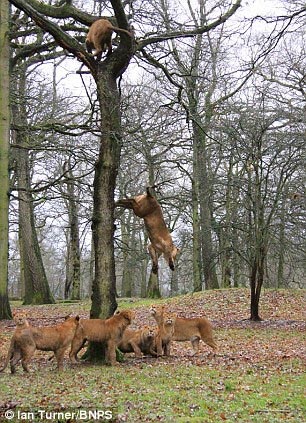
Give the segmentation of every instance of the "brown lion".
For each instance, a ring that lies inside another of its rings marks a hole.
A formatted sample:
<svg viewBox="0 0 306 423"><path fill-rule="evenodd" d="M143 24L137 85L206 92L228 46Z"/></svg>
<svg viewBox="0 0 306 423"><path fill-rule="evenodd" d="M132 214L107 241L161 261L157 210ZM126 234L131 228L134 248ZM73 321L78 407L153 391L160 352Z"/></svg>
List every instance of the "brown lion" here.
<svg viewBox="0 0 306 423"><path fill-rule="evenodd" d="M49 351L53 351L57 361L57 368L60 370L63 366L63 360L65 352L70 345L75 333L77 327L79 323L79 316L74 317L67 317L63 323L54 326L46 327L33 327L25 320L21 326L19 323L12 337L10 346L4 366L2 367L0 371L4 370L10 361L11 374L16 372L16 365L21 359L22 367L25 372L29 371L28 365L36 350Z"/></svg>
<svg viewBox="0 0 306 423"><path fill-rule="evenodd" d="M217 345L214 339L213 340L212 326L210 322L207 318L203 317L199 318L185 318L177 317L175 323L174 328L173 341L186 341L190 340L195 354L199 352L199 341L201 340L215 350L217 350ZM165 310L165 306L158 306L152 305L150 308L151 315L154 317L158 325L160 325L162 321Z"/></svg>
<svg viewBox="0 0 306 423"><path fill-rule="evenodd" d="M145 324L143 327L137 330L127 329L124 332L121 340L117 347L124 353L134 352L137 358L141 358L146 354L157 355L153 348L155 343L155 329Z"/></svg>
<svg viewBox="0 0 306 423"><path fill-rule="evenodd" d="M166 356L170 356L170 346L173 339L175 324L177 316L176 313L164 312L162 318L159 320L157 332L155 340L155 344L156 348L157 356L162 356L164 353Z"/></svg>
<svg viewBox="0 0 306 423"><path fill-rule="evenodd" d="M117 313L111 317L105 320L101 319L81 319L80 324L73 339L70 354L70 360L75 364L78 360L77 355L84 345L86 341L98 342L102 342L106 344L106 360L109 364L114 365L116 364L116 348L120 342L125 329L130 325L134 317L134 312L130 310L124 310Z"/></svg>
<svg viewBox="0 0 306 423"><path fill-rule="evenodd" d="M85 42L88 53L92 53L93 48L95 51L94 56L96 56L97 60L101 60L102 55L107 49L107 57L112 53L112 36L113 32L120 33L125 33L131 37L132 35L130 32L124 29L113 26L109 20L105 19L97 19L90 27Z"/></svg>
<svg viewBox="0 0 306 423"><path fill-rule="evenodd" d="M173 243L171 235L166 225L160 205L149 189L152 187L147 187L146 194L140 195L133 198L123 199L119 200L115 203L115 207L123 207L128 209L132 209L136 216L144 219L144 223L151 243L148 248L152 261L152 272L156 274L158 273L158 260L162 253L171 270L175 270L174 262L180 250Z"/></svg>

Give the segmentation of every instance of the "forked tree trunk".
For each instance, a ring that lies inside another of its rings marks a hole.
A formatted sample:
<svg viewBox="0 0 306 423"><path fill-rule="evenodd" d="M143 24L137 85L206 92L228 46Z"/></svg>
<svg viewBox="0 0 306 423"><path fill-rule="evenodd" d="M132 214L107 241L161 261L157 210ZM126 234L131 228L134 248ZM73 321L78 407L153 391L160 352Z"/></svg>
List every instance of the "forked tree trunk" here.
<svg viewBox="0 0 306 423"><path fill-rule="evenodd" d="M9 319L12 317L8 297L8 220L9 188L8 160L9 152L9 131L10 121L9 98L9 3L6 1L1 1L0 6L0 67L1 71L0 84L0 182L1 180L0 189L0 319Z"/></svg>
<svg viewBox="0 0 306 423"><path fill-rule="evenodd" d="M262 320L259 314L259 304L261 291L264 281L265 263L267 254L268 242L268 228L264 218L264 206L261 189L261 178L257 163L254 164L254 175L253 180L250 171L248 177L248 193L251 193L253 188L253 197L249 196L249 199L252 199L253 209L249 208L249 237L250 239L249 244L251 248L252 254L250 262L250 287L251 293L250 316L250 320L255 321L260 321ZM260 157L259 152L257 157Z"/></svg>
<svg viewBox="0 0 306 423"><path fill-rule="evenodd" d="M251 271L250 280L251 295L250 312L250 321L260 321L262 320L259 314L259 305L261 290L263 285L264 277L264 268L265 256L264 249L259 249L258 254L254 260Z"/></svg>

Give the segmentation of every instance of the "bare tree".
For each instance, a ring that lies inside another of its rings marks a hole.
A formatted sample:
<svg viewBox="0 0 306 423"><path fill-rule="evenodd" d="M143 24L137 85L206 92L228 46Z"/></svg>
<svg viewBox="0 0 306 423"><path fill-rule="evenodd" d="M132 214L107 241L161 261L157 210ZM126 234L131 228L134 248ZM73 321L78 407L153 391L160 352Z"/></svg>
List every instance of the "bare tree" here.
<svg viewBox="0 0 306 423"><path fill-rule="evenodd" d="M68 162L64 163L65 178L65 182L67 189L67 203L69 222L69 239L67 243L66 275L65 289L64 294L65 299L70 298L73 300L81 300L80 283L80 243L79 228L78 209L79 197L72 169L71 163L68 159Z"/></svg>
<svg viewBox="0 0 306 423"><path fill-rule="evenodd" d="M122 140L119 91L116 81L126 70L131 59L137 50L144 54L147 46L178 37L192 37L197 34L210 31L231 17L240 5L241 1L237 0L234 4L219 17L203 27L187 30L177 29L163 32L159 30L155 35L146 37L135 44L133 37L123 34L117 49L103 61L97 61L85 51L82 45L72 36L53 21L53 17L59 20L69 18L80 23L90 25L96 18L74 7L69 0L57 7L33 0L11 0L11 3L31 17L44 31L49 32L60 46L68 51L88 67L95 81L97 90L100 115L100 149L95 168L94 187L94 200L92 224L95 256L95 275L92 298L91 317L107 317L113 313L117 305L116 300L114 248L113 238L114 234L114 195L121 150ZM111 0L110 2L119 27L128 30L128 20L122 2L118 0Z"/></svg>
<svg viewBox="0 0 306 423"><path fill-rule="evenodd" d="M9 4L6 2L1 2L0 9L0 67L1 71L0 90L0 175L1 179L0 194L0 283L0 319L7 319L11 318L11 312L8 297L8 221L9 187L9 177L8 173L9 157L9 126L10 122L9 99L9 13Z"/></svg>
<svg viewBox="0 0 306 423"><path fill-rule="evenodd" d="M21 278L25 304L39 304L54 303L54 301L47 279L42 259L39 242L37 237L33 204L34 202L31 191L31 184L29 150L27 127L26 80L26 72L29 64L25 63L14 70L16 71L13 79L15 88L14 92L15 96L12 95L13 127L16 129L13 131L15 167L18 187L19 221L19 240L20 248Z"/></svg>

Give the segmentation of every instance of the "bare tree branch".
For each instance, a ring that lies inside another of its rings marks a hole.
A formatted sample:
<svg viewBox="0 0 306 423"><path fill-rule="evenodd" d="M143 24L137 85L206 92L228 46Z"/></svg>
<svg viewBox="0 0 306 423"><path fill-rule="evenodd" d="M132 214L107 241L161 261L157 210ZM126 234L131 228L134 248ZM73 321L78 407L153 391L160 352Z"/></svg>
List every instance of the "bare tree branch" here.
<svg viewBox="0 0 306 423"><path fill-rule="evenodd" d="M82 44L62 30L59 26L47 19L45 15L49 16L54 9L62 9L42 4L44 3L39 3L35 0L9 0L12 4L23 11L34 20L37 25L52 35L57 43L63 48L67 50L81 61L91 70L94 76L96 73L96 65L95 61L86 51ZM62 16L58 13L55 17L59 17L61 18L70 16L65 9L66 7L70 10L77 10L72 6L64 4L63 6L64 12Z"/></svg>
<svg viewBox="0 0 306 423"><path fill-rule="evenodd" d="M137 50L141 50L148 45L154 44L168 40L182 38L193 37L196 35L206 33L222 24L227 21L230 17L234 15L234 14L241 5L241 0L237 0L233 5L226 13L222 15L216 20L210 24L187 31L177 31L169 32L152 37L143 40L139 40L138 43Z"/></svg>

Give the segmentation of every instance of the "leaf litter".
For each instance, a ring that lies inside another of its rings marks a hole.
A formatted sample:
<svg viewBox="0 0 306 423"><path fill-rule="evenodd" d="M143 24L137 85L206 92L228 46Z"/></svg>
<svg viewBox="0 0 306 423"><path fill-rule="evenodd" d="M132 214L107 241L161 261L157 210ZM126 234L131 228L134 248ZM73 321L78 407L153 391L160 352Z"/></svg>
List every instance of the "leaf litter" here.
<svg viewBox="0 0 306 423"><path fill-rule="evenodd" d="M133 354L127 354L124 362L119 364L116 371L123 372L133 378L135 374L150 371L150 378L160 380L162 372L165 386L169 383L167 375L174 374L172 389L182 395L190 395L195 388L204 395L224 395L231 405L241 393L253 395L277 376L286 377L299 377L303 375L305 368L305 294L304 290L263 290L260 305L261 322L252 322L248 319L250 298L249 289L231 289L209 291L181 296L160 301L180 316L189 317L198 317L205 316L212 321L219 350L215 353L201 341L200 354L194 355L190 342L173 342L171 350L171 357L136 359ZM48 361L51 353L37 352L31 363L32 374L24 376L20 370L18 376L34 381L31 392L38 406L43 407L52 404L60 409L66 408L65 397L70 395L69 405L80 407L80 399L71 400L71 391L75 384L82 389L88 382L86 371L91 372L93 368L89 363L82 363L81 370L77 370L70 365L68 356L65 361L67 372L75 371L75 382L62 380L61 375L53 371L54 365ZM84 301L79 304L65 304L13 307L14 311L22 310L28 312L28 320L35 326L53 325L60 322L68 313L79 314L81 318L89 318L89 304ZM104 404L115 407L119 401L121 385L120 375L108 367L106 380L96 378L87 393L83 395L82 404L88 406L99 399L103 392ZM155 400L155 412L141 412L133 396L137 396L140 387L131 385L125 392L131 397L125 401L126 412L118 414L118 421L128 421L129 412L139 416L139 421L169 421L159 409L161 405ZM14 392L0 397L0 411L26 405L23 386L15 386ZM14 325L13 321L0 321L0 363L5 359ZM150 315L148 309L153 300L144 305L139 305L135 299L131 305L137 313L133 326L138 327L145 323L154 325L155 321ZM209 382L200 383L203 376L193 377L192 382L186 382L185 369L204 369L217 375ZM212 422L229 420L228 412L220 411L217 421L214 406L205 410L212 415ZM44 378L51 371L56 382L52 390L43 395L41 391L48 390L48 382L44 383ZM265 408L256 410L254 405L253 415L262 417L260 421L275 421L266 416ZM247 375L258 375L262 386L256 387L246 381ZM300 414L294 415L290 420L291 407L279 414L284 421L293 421ZM196 415L203 406L192 402L188 405L191 415ZM152 388L148 385L141 387L143 396L150 395ZM180 402L171 405L173 412L181 408ZM184 369L181 377L177 371L178 367ZM124 300L120 300L120 308L126 306ZM234 375L234 382L229 381L229 375ZM13 377L6 373L5 378ZM112 376L116 378L112 383ZM272 402L269 409L273 409Z"/></svg>

